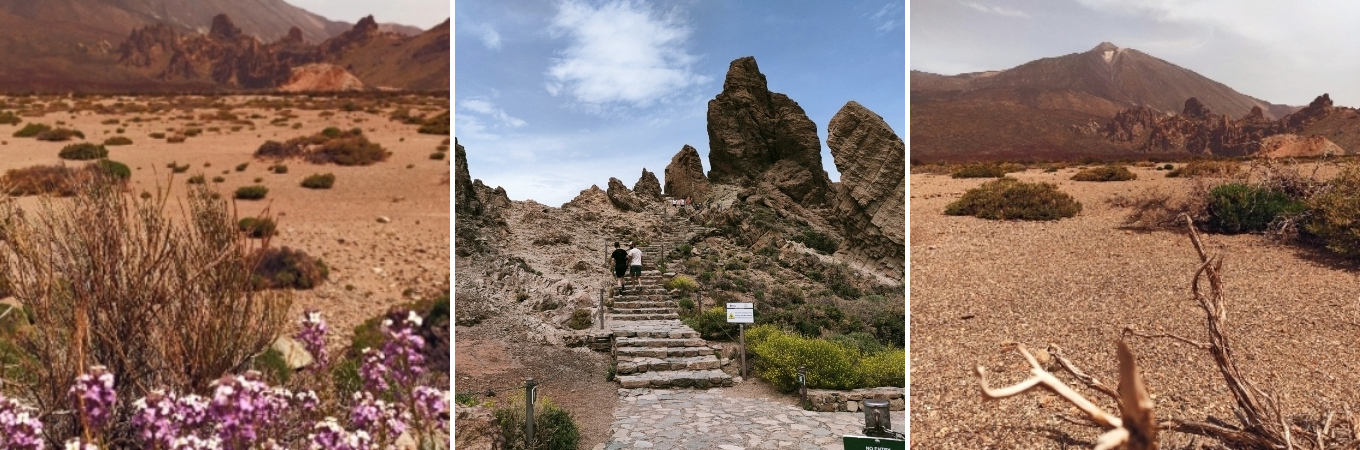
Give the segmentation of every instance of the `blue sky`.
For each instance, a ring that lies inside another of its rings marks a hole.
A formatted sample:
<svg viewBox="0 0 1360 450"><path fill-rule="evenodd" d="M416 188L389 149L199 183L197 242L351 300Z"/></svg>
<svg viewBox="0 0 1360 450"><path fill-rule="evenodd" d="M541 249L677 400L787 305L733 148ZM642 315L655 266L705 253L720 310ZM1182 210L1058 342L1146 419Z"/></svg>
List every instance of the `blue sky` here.
<svg viewBox="0 0 1360 450"><path fill-rule="evenodd" d="M1360 3L1352 0L1316 0L1301 2L1270 0L1033 0L1022 2L994 0L913 0L910 17L911 69L946 74L1008 69L1032 60L1087 51L1104 41L1138 50L1196 72L1250 96L1274 103L1305 105L1324 92L1338 105L1360 107L1360 28L1355 25L1360 15Z"/></svg>
<svg viewBox="0 0 1360 450"><path fill-rule="evenodd" d="M906 5L900 1L764 1L688 0L663 2L576 0L459 0L455 5L454 135L467 150L470 173L490 186L504 186L512 200L532 199L550 206L560 206L594 184L604 188L612 176L632 187L644 167L662 177L668 160L687 143L700 151L708 172L707 102L719 93L730 61L745 56L754 56L772 91L788 95L802 107L818 128L824 142L828 120L849 100L855 100L882 116L900 136L906 131ZM839 179L824 143L823 162L833 180Z"/></svg>

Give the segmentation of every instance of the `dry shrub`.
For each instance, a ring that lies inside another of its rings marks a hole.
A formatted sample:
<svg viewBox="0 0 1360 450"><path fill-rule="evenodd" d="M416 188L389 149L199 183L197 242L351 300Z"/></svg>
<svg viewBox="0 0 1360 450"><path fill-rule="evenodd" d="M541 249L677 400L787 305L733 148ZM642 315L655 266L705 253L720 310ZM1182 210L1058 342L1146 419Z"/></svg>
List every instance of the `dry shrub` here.
<svg viewBox="0 0 1360 450"><path fill-rule="evenodd" d="M0 184L5 192L12 196L23 196L49 194L61 196L70 196L76 194L76 186L81 178L85 176L85 172L62 165L39 165L30 167L8 170L0 180Z"/></svg>
<svg viewBox="0 0 1360 450"><path fill-rule="evenodd" d="M254 283L257 288L283 289L287 288L310 289L319 285L328 278L329 269L321 259L312 257L302 250L294 249L285 246L281 248L269 248L261 249L257 255L259 262L254 271Z"/></svg>
<svg viewBox="0 0 1360 450"><path fill-rule="evenodd" d="M1230 177L1238 173L1240 169L1240 165L1237 161L1223 160L1201 160L1199 161L1193 161L1183 166L1174 169L1167 173L1167 177L1184 177L1188 178L1207 177Z"/></svg>
<svg viewBox="0 0 1360 450"><path fill-rule="evenodd" d="M205 393L211 382L240 368L252 355L263 351L283 326L291 302L287 294L254 291L251 285L252 253L249 242L237 232L230 208L205 188L189 188L181 220L170 220L165 192L151 200L138 200L113 183L93 177L78 184L74 198L59 200L44 197L25 207L13 198L0 198L0 217L7 217L6 239L0 242L0 272L8 281L16 298L30 310L34 328L20 340L19 347L35 362L18 370L31 375L32 382L13 386L37 406L49 436L78 435L75 417L61 412L70 409L68 391L76 376L97 363L117 375L119 407L114 408L113 435L121 439L129 438L130 403L154 387L183 392Z"/></svg>
<svg viewBox="0 0 1360 450"><path fill-rule="evenodd" d="M1178 227L1181 223L1179 217L1183 215L1188 215L1198 222L1205 220L1207 216L1209 186L1205 183L1195 183L1189 191L1172 190L1157 188L1147 189L1131 197L1116 196L1107 202L1113 206L1131 209L1129 215L1125 217L1123 225L1130 228L1151 229L1166 229Z"/></svg>
<svg viewBox="0 0 1360 450"><path fill-rule="evenodd" d="M1122 181L1134 180L1138 177L1125 166L1110 165L1097 167L1081 170L1070 178L1075 181L1091 181L1095 182Z"/></svg>
<svg viewBox="0 0 1360 450"><path fill-rule="evenodd" d="M1360 260L1360 167L1350 167L1327 183L1327 187L1306 201L1311 212L1302 225L1303 230L1311 237L1317 240L1329 250L1343 257Z"/></svg>
<svg viewBox="0 0 1360 450"><path fill-rule="evenodd" d="M1026 183L1013 178L1005 177L985 183L978 187L967 191L958 200L947 205L945 211L945 215L969 215L991 220L1054 220L1075 216L1083 206L1069 195L1061 191L1053 183Z"/></svg>

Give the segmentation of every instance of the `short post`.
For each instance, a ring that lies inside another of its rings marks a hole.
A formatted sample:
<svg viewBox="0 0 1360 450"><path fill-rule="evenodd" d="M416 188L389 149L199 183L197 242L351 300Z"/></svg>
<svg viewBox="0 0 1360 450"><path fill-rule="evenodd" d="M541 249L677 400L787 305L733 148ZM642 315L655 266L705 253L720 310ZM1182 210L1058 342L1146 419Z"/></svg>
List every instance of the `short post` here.
<svg viewBox="0 0 1360 450"><path fill-rule="evenodd" d="M532 448L535 441L534 434L534 416L533 418L534 409L533 405L534 401L533 390L535 383L532 378L528 378L525 383L526 395L525 443L527 448Z"/></svg>
<svg viewBox="0 0 1360 450"><path fill-rule="evenodd" d="M602 331L605 326L605 302L604 304L605 296L605 288L600 288L599 305L599 310L598 314L599 320L599 327Z"/></svg>
<svg viewBox="0 0 1360 450"><path fill-rule="evenodd" d="M744 342L744 322L739 325L739 336L741 359L741 373L743 378L747 378L747 368L745 355L746 349Z"/></svg>
<svg viewBox="0 0 1360 450"><path fill-rule="evenodd" d="M806 382L806 366L799 365L797 372L797 376L800 386L802 401L803 406L808 404Z"/></svg>

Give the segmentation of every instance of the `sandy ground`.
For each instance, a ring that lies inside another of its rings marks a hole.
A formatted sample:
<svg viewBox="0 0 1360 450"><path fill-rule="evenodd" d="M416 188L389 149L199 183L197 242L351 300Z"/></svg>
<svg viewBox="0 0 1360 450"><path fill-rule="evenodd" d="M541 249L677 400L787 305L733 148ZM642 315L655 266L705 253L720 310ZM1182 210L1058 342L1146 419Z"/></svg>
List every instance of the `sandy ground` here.
<svg viewBox="0 0 1360 450"><path fill-rule="evenodd" d="M258 183L270 188L265 201L235 201L239 217L254 216L267 209L276 217L280 232L270 244L298 248L323 259L330 267L329 281L314 290L294 292L294 317L307 308L320 309L331 326L333 346L347 341L353 327L393 305L412 300L402 292L413 289L413 296L436 296L450 284L450 157L435 161L428 157L447 136L416 133L417 126L390 121L387 108L378 115L361 112L334 111L333 117L320 117L321 111L293 110L298 117L284 127L268 124L277 111L237 107L234 112L244 117L256 112L267 118L253 119L257 126L231 133L229 122L178 119L186 113L178 109L162 115L144 113L105 117L89 111L50 113L40 118L26 117L21 125L0 125L0 171L40 164L59 164L58 151L72 142L48 142L12 137L13 132L29 122L63 125L84 132L90 142L100 143L121 126L134 145L108 147L110 159L123 162L133 169L131 188L134 193L154 190L158 185L172 187L172 195L182 195L187 177L201 173L208 179L225 177L216 187L228 198L237 187ZM265 140L282 140L317 133L329 125L347 129L360 126L371 141L378 142L393 153L389 160L365 167L318 165L296 160L284 162L290 169L285 175L266 171L273 162L254 159L251 155ZM178 145L150 138L149 133L183 128L189 122L202 123L201 128L220 127L220 132L207 131ZM300 187L301 179L316 173L334 173L337 179L332 190L313 190ZM167 182L170 162L192 165L190 170ZM99 123L108 118L128 119L140 115L149 122L106 125ZM244 173L233 170L239 163L250 163ZM212 114L215 109L198 109L193 115ZM378 223L380 215L390 218L390 223ZM86 163L67 161L67 166L81 166ZM300 129L291 128L292 123L303 123Z"/></svg>
<svg viewBox="0 0 1360 450"><path fill-rule="evenodd" d="M1119 227L1128 210L1111 207L1105 201L1118 194L1131 195L1148 188L1189 189L1189 181L1164 178L1164 172L1135 168L1137 181L1100 183L1070 181L1074 168L1046 174L1034 169L1013 177L1054 182L1085 206L1077 217L1053 222L1005 222L942 215L945 205L987 179L952 180L946 175L911 175L911 282L910 353L911 443L919 448L1090 448L1101 431L1060 420L1058 413L1077 415L1068 404L1040 391L1002 400L983 401L973 367L987 366L994 386L1013 384L1028 376L1028 367L1008 343L1022 343L1033 349L1059 344L1075 364L1110 385L1117 381L1115 342L1124 326L1206 340L1203 313L1194 302L1189 288L1199 260L1183 232L1126 230ZM1271 243L1260 235L1205 235L1208 252L1225 256L1223 275L1228 301L1228 332L1248 376L1264 389L1282 396L1291 420L1318 421L1320 412L1360 407L1360 280L1357 267L1307 249ZM1210 416L1233 422L1230 396L1207 352L1172 340L1131 338L1130 343L1155 401L1157 417L1202 420ZM1183 448L1206 440L1164 431L1161 448ZM1113 402L1089 389L1078 387L1088 398L1117 415Z"/></svg>

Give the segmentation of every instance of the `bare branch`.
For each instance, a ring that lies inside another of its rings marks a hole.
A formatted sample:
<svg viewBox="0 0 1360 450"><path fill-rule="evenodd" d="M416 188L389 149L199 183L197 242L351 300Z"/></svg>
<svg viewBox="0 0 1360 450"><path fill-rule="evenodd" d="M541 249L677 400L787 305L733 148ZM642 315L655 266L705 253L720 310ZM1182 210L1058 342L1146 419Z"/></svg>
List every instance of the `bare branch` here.
<svg viewBox="0 0 1360 450"><path fill-rule="evenodd" d="M1110 397L1116 401L1121 401L1119 393L1114 389L1100 382L1099 380L1076 367L1064 354L1060 346L1056 344L1050 344L1048 348L1049 353L1059 364L1059 366L1075 377L1084 384Z"/></svg>

